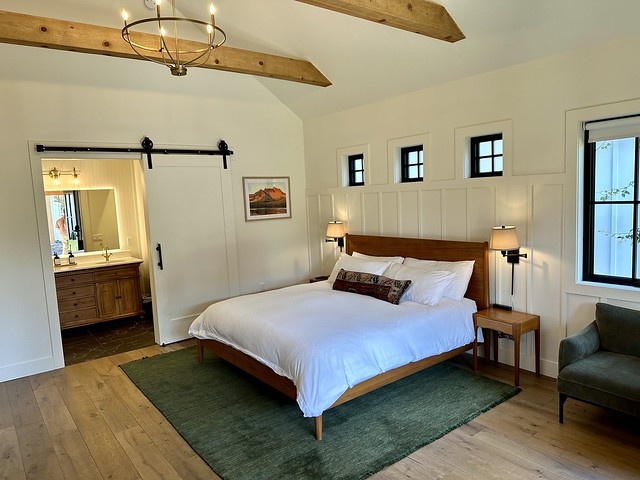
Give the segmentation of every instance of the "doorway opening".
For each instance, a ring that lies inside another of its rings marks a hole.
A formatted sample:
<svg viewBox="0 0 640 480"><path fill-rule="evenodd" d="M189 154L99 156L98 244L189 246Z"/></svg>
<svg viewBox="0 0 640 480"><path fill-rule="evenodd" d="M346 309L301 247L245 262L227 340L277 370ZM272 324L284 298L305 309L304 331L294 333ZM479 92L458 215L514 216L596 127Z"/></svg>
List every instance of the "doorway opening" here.
<svg viewBox="0 0 640 480"><path fill-rule="evenodd" d="M141 348L155 344L149 273L149 261L144 203L144 175L140 159L96 158L64 158L41 158L50 250L54 264L55 290L59 313L64 361L68 365ZM54 170L78 172L73 178L62 176L56 178L45 174Z"/></svg>

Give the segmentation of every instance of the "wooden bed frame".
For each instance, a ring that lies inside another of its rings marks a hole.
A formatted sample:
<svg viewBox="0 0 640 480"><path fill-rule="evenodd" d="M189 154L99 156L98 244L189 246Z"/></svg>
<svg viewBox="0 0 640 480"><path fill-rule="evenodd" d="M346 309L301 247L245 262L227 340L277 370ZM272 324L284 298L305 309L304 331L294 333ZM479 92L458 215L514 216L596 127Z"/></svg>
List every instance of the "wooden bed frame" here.
<svg viewBox="0 0 640 480"><path fill-rule="evenodd" d="M465 297L475 300L478 310L489 308L489 281L488 248L487 242L474 242L431 240L393 237L386 237L346 234L346 250L348 254L356 252L374 256L401 256L422 259L452 261L475 260L474 269ZM204 348L210 351L279 391L291 399L296 400L296 387L290 379L277 374L268 367L251 357L231 347L214 340L197 340L198 362L203 363ZM345 392L330 408L336 406L433 365L463 353L473 347L472 342L459 348L393 369L356 385ZM315 435L317 440L322 440L322 415L315 418Z"/></svg>

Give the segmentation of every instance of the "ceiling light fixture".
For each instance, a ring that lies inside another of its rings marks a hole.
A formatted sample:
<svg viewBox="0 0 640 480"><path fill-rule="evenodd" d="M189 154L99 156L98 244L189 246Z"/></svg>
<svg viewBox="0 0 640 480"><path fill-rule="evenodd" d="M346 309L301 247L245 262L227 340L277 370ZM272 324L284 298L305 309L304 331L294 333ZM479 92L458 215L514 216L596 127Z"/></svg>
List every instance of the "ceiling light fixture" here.
<svg viewBox="0 0 640 480"><path fill-rule="evenodd" d="M167 66L174 76L183 76L187 74L187 67L198 66L206 63L213 49L222 45L226 40L226 33L215 25L215 9L212 3L210 7L210 20L206 21L177 16L176 7L176 0L171 0L172 15L167 17L162 16L160 7L162 0L151 0L155 3L156 17L145 18L128 23L128 13L123 9L122 14L125 26L122 30L122 37L140 57L155 63ZM179 38L179 26L189 26L204 27L206 31L206 42L200 43ZM157 27L159 38L137 31L138 26L153 24ZM221 41L216 41L217 37Z"/></svg>

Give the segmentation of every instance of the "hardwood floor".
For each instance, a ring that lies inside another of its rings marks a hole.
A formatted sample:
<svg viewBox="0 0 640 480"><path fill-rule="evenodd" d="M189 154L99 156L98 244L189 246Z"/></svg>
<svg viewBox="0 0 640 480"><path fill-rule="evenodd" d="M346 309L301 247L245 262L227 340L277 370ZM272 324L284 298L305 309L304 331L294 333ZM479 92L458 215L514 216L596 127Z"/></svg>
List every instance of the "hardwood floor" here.
<svg viewBox="0 0 640 480"><path fill-rule="evenodd" d="M73 365L66 368L0 384L0 479L145 479L150 478L189 479L214 479L218 478L192 450L167 421L133 385L118 367L120 363L189 346L192 340L165 347L153 346ZM377 480L420 479L640 479L640 420L576 401L566 401L564 426L557 423L557 398L554 380L523 372L521 379L523 392L372 477ZM514 380L511 367L481 365L481 373L506 382ZM469 368L471 363L469 357L459 357L457 362Z"/></svg>

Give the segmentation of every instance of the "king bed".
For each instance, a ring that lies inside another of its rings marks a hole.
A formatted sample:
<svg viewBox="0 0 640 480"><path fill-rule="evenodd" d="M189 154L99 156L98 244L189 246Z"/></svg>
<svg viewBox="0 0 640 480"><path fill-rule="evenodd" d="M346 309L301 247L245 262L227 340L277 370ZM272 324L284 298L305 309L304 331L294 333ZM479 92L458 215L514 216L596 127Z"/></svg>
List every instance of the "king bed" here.
<svg viewBox="0 0 640 480"><path fill-rule="evenodd" d="M324 411L435 364L458 355L472 348L474 337L472 314L478 309L487 308L489 303L488 274L488 247L486 242L463 242L355 235L346 235L346 254L355 256L341 256L328 280L233 298L211 305L191 325L189 333L197 339L198 361L202 363L205 348L298 402L304 417L314 417L316 439L322 439L322 416ZM408 295L385 301L370 296L369 292L354 295L352 287L338 289L350 273L346 269L369 273L377 284L383 273L399 272L395 278L402 278ZM451 265L455 271L459 264L471 265L458 294L452 282L460 277L446 271ZM425 267L423 263L434 271L414 279L413 285L402 276ZM442 287L439 297L433 297L439 283ZM425 290L423 279L429 277L429 286ZM426 297L416 297L421 288Z"/></svg>

